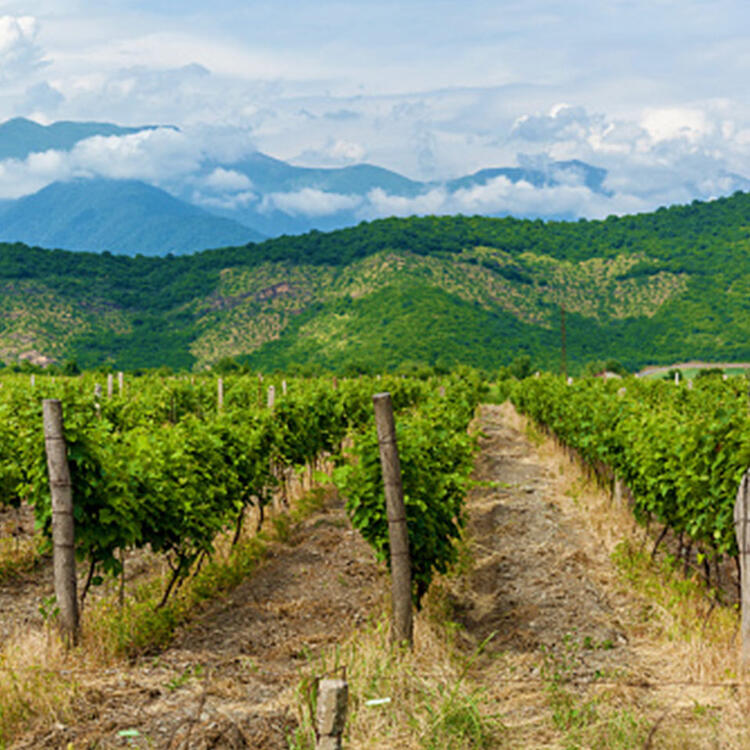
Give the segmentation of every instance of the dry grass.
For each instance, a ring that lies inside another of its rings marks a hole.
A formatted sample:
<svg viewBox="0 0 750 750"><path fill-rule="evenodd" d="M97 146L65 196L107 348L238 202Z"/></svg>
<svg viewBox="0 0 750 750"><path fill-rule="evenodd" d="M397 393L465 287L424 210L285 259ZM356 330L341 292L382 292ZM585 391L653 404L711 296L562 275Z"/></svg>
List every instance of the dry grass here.
<svg viewBox="0 0 750 750"><path fill-rule="evenodd" d="M506 746L504 726L496 714L496 705L487 689L469 674L480 652L464 657L454 647L451 626L439 617L442 607L437 594L432 590L425 609L416 616L413 651L391 646L388 617L383 613L341 646L324 652L317 658L308 660L294 697L299 715L300 727L290 742L290 747L299 750L314 748L314 735L312 727L317 679L343 669L349 685L349 710L344 745L352 750L388 748L441 750L445 748L500 748Z"/></svg>
<svg viewBox="0 0 750 750"><path fill-rule="evenodd" d="M5 642L0 653L0 748L8 747L15 734L33 719L49 724L64 722L68 719L68 712L77 691L76 673L82 668L78 655L68 653L52 627L43 630L20 630Z"/></svg>

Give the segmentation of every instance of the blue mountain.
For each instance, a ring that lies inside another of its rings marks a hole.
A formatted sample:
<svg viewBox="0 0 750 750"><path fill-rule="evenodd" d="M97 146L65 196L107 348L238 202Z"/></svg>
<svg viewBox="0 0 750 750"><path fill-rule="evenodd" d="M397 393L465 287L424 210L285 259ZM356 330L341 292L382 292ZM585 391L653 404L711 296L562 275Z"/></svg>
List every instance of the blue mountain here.
<svg viewBox="0 0 750 750"><path fill-rule="evenodd" d="M219 217L177 199L162 190L138 181L122 180L88 179L54 183L34 194L0 205L0 241L19 241L30 245L84 251L109 251L118 253L151 255L184 254L212 247L243 244L263 239L263 235L235 221Z"/></svg>
<svg viewBox="0 0 750 750"><path fill-rule="evenodd" d="M10 158L23 159L32 153L53 149L58 150L71 150L79 141L95 136L121 136L135 133L145 130L154 129L159 126L123 127L107 123L61 121L45 126L24 118L14 118L0 124L0 160Z"/></svg>

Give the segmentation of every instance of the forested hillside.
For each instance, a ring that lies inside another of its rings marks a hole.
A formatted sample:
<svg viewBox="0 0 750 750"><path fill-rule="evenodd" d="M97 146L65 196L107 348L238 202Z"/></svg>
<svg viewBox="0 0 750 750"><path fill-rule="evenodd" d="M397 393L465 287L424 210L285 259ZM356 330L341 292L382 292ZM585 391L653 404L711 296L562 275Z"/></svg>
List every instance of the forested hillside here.
<svg viewBox="0 0 750 750"><path fill-rule="evenodd" d="M341 369L393 368L407 361L446 366L461 362L492 369L526 352L537 366L558 366L560 306L566 307L568 356L573 368L593 359L616 358L631 367L686 358L750 359L750 194L737 194L730 198L601 221L553 222L457 216L381 220L330 233L315 232L179 257L152 258L49 251L17 244L0 246L0 358L7 363L21 358L60 362L74 357L83 365L203 367L227 356L239 357L262 369L310 365Z"/></svg>

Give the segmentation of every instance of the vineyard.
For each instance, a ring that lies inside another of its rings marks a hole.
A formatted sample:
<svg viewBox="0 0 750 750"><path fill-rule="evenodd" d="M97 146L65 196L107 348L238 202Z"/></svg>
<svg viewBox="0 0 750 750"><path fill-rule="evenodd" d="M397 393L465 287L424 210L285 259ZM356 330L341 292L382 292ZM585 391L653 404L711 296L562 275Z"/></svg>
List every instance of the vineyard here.
<svg viewBox="0 0 750 750"><path fill-rule="evenodd" d="M675 747L700 747L720 730L693 707L710 687L710 712L725 684L736 687L735 613L710 601L700 589L685 605L702 638L715 627L723 648L709 682L704 661L698 679L687 668L700 658L683 631L677 637L684 656L674 660L654 651L661 637L674 646L675 632L644 620L644 604L609 581L613 555L623 562L630 554L590 533L588 512L611 516L621 539L628 513L658 529L642 538L660 544L670 530L684 556L711 573L738 556L732 515L738 485L750 459L750 418L745 378L702 377L692 385L634 379L566 381L552 374L499 382L491 391L475 372L463 369L445 377L307 378L257 375L127 376L121 386L100 374L66 377L6 375L0 378L0 512L33 514L42 567L53 545L51 492L42 415L47 398L62 402L73 497L80 600L89 602L82 629L92 628L101 602L114 617L130 617L140 592L134 570L142 559L159 561L156 587L147 601L154 617L179 603L207 569L275 525L303 484L324 483L340 492L340 516L318 516L222 601L208 602L197 627L175 628L161 642L130 641L113 671L94 660L84 680L109 689L90 688L49 721L11 696L74 684L57 669L29 666L27 675L7 648L0 656L0 747L157 746L194 747L315 747L304 690L296 719L278 708L260 710L264 698L299 680L300 654L326 643L329 650L305 667L316 678L347 666L352 700L346 747L488 747L641 747L656 732L677 738ZM375 560L389 564L389 530L372 396L386 390L393 398L419 629L413 651L394 660L380 625L362 625L377 609ZM522 412L611 492L619 484L630 505L578 505L581 485L567 458L541 458L530 445ZM440 713L453 717L460 704L475 727L466 735ZM394 705L381 729L373 725L374 708L391 695ZM345 640L351 627L378 643L373 651ZM722 730L731 741L745 734L740 712ZM85 658L100 632L92 629L72 660ZM446 628L448 645L435 652L434 629ZM489 396L511 403L476 408ZM367 744L370 731L383 731L380 744ZM678 684L683 695L678 712L671 691ZM680 734L687 725L698 734L689 741ZM739 712L741 699L730 699L727 710ZM415 739L399 743L406 725ZM54 617L46 600L43 617Z"/></svg>
<svg viewBox="0 0 750 750"><path fill-rule="evenodd" d="M575 452L604 483L611 487L617 479L630 490L633 511L640 522L654 521L665 527L657 544L669 530L677 535L687 555L694 544L705 566L726 556L738 559L733 513L738 486L750 463L750 412L748 406L748 382L743 376L725 380L715 377L700 378L693 383L677 385L670 381L629 379L606 381L594 378L568 383L560 377L543 376L524 380L512 389L513 404Z"/></svg>
<svg viewBox="0 0 750 750"><path fill-rule="evenodd" d="M465 432L481 393L481 381L470 372L437 381L396 378L344 380L320 379L266 379L244 376L219 380L211 377L172 378L144 377L128 381L116 395L110 381L106 397L92 374L82 378L39 378L31 385L26 377L4 377L0 391L0 506L32 505L37 527L49 544L52 532L52 514L42 421L42 400L54 398L62 401L73 495L76 557L89 569L81 596L83 601L90 587L121 574L126 552L144 548L163 554L173 572L159 604L164 604L176 586L211 554L218 535L230 532L238 540L248 508L255 507L259 530L271 500L285 506L291 480L306 470L311 477L322 460L341 466L354 456L356 466L333 473L350 498L351 518L383 560L387 558L387 525L381 505L382 487L372 413L372 393L385 389L391 392L398 417L410 526L414 532L416 600L424 593L434 570L442 571L453 558L453 542L460 532L463 485L471 466L472 442Z"/></svg>

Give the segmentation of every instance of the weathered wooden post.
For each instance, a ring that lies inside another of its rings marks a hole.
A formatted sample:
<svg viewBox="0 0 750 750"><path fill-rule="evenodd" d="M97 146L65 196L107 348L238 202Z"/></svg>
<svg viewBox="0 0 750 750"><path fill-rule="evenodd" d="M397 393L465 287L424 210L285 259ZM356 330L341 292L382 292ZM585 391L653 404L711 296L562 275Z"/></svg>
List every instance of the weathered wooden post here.
<svg viewBox="0 0 750 750"><path fill-rule="evenodd" d="M118 371L118 385L119 395L121 396L123 395L124 387L124 374L122 371Z"/></svg>
<svg viewBox="0 0 750 750"><path fill-rule="evenodd" d="M275 406L275 386L271 384L268 388L267 397L267 406L270 410Z"/></svg>
<svg viewBox="0 0 750 750"><path fill-rule="evenodd" d="M78 638L79 618L76 587L75 544L72 487L67 457L61 402L56 399L44 399L43 404L43 422L52 506L53 562L55 595L60 612L60 620L64 637L69 645L76 645Z"/></svg>
<svg viewBox="0 0 750 750"><path fill-rule="evenodd" d="M624 503L624 482L619 478L616 475L613 481L613 500L616 506L622 507Z"/></svg>
<svg viewBox="0 0 750 750"><path fill-rule="evenodd" d="M217 381L217 409L219 412L223 410L224 400L224 395L223 378L219 377Z"/></svg>
<svg viewBox="0 0 750 750"><path fill-rule="evenodd" d="M101 417L101 408L102 388L101 384L97 383L94 387L94 397L95 403L94 403L98 418Z"/></svg>
<svg viewBox="0 0 750 750"><path fill-rule="evenodd" d="M33 388L35 387L35 374L31 374L30 377L30 387Z"/></svg>
<svg viewBox="0 0 750 750"><path fill-rule="evenodd" d="M675 371L674 377L674 381L675 385L679 385L680 379L680 373L679 371Z"/></svg>
<svg viewBox="0 0 750 750"><path fill-rule="evenodd" d="M287 391L288 385L287 387L287 382L284 378L284 380L282 380L282 393L285 397L287 395Z"/></svg>
<svg viewBox="0 0 750 750"><path fill-rule="evenodd" d="M741 634L742 638L741 655L742 662L745 667L750 667L750 469L744 474L738 489L734 510L734 521L740 566L741 602Z"/></svg>
<svg viewBox="0 0 750 750"><path fill-rule="evenodd" d="M348 698L348 683L342 679L324 679L319 682L318 690L316 723L318 740L316 746L316 750L342 750L342 736L346 721Z"/></svg>
<svg viewBox="0 0 750 750"><path fill-rule="evenodd" d="M107 399L111 399L113 395L114 385L114 378L112 373L108 373L107 378Z"/></svg>
<svg viewBox="0 0 750 750"><path fill-rule="evenodd" d="M374 408L385 493L388 522L393 606L393 626L391 636L393 642L400 643L406 642L411 647L413 643L412 597L411 566L400 464L396 439L392 402L390 393L385 392L373 395Z"/></svg>

